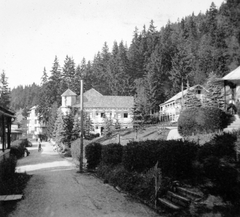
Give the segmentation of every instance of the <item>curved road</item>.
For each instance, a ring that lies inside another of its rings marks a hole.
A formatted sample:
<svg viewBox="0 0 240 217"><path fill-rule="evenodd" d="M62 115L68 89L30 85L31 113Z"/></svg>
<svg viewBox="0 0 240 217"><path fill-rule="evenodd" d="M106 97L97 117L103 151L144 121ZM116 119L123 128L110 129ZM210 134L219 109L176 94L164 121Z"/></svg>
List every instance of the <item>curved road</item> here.
<svg viewBox="0 0 240 217"><path fill-rule="evenodd" d="M149 217L155 217L160 216L146 206L135 201L118 192L112 187L103 183L102 181L86 173L82 174L77 173L77 168L70 162L72 161L61 158L53 149L50 143L45 142L43 145L43 153L37 153L37 143L33 143L33 147L29 148L31 155L18 161L17 171L21 172L25 171L29 174L33 175L26 188L24 194L24 199L18 202L16 210L9 215L12 217L94 217Z"/></svg>

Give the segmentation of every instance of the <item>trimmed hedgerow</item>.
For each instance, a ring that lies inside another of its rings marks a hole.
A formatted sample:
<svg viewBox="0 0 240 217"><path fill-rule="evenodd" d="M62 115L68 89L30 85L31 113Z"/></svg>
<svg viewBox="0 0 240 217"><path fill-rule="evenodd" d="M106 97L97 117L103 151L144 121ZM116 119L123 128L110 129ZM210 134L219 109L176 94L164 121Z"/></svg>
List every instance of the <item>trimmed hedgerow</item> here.
<svg viewBox="0 0 240 217"><path fill-rule="evenodd" d="M85 148L85 156L87 160L87 168L90 169L95 169L97 167L101 160L102 146L100 143L92 143L88 144Z"/></svg>
<svg viewBox="0 0 240 217"><path fill-rule="evenodd" d="M202 162L207 158L210 156L214 156L218 158L218 159L222 158L226 158L234 162L236 154L235 151L235 142L237 141L237 137L236 134L231 133L227 133L223 132L225 133L219 135L215 135L212 140L200 147L198 154L198 159L201 163Z"/></svg>
<svg viewBox="0 0 240 217"><path fill-rule="evenodd" d="M123 146L121 144L113 143L112 144L104 145L102 148L102 162L107 165L116 165L122 162L122 160Z"/></svg>
<svg viewBox="0 0 240 217"><path fill-rule="evenodd" d="M155 165L157 161L157 154L156 150L158 145L160 141L152 140L146 140L148 141L135 142L131 142L126 145L128 146L124 146L123 153L122 162L124 166L125 169L129 171L134 171L141 172L145 171L149 169Z"/></svg>
<svg viewBox="0 0 240 217"><path fill-rule="evenodd" d="M198 149L197 143L179 140L175 140L163 141L165 140L152 141L148 141L136 142L132 142L128 144L124 147L123 156L123 165L126 170L130 171L143 172L148 170L154 166L158 161L159 165L162 170L163 175L175 178L183 178L187 177L192 176L193 170L193 162L195 161Z"/></svg>
<svg viewBox="0 0 240 217"><path fill-rule="evenodd" d="M170 177L174 179L177 179L192 178L194 174L194 162L195 162L198 150L199 147L193 142L184 141L180 140L178 141L172 140L168 140L170 141L166 141L160 146L159 147L157 151L157 160L164 176Z"/></svg>
<svg viewBox="0 0 240 217"><path fill-rule="evenodd" d="M178 123L178 130L181 136L189 136L193 134L202 133L209 133L224 129L225 128L229 125L232 119L232 115L226 113L222 110L218 108L214 107L197 107L199 108L193 107L195 108L188 108L182 111L179 118Z"/></svg>

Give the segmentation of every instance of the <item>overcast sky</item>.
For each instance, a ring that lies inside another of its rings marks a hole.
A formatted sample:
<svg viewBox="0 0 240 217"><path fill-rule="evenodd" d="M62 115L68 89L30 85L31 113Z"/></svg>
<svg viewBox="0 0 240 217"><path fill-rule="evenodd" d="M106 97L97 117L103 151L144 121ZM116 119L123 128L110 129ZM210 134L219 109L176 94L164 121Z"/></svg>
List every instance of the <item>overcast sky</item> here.
<svg viewBox="0 0 240 217"><path fill-rule="evenodd" d="M213 1L218 8L223 0L0 0L0 71L4 70L8 78L9 87L13 88L19 85L25 85L35 83L40 84L44 66L49 74L56 54L62 67L66 56L67 55L73 58L76 64L80 64L83 57L91 61L96 53L101 50L105 41L109 44L110 52L114 41L120 42L122 40L129 46L132 40L133 32L136 26L141 31L145 24L147 29L152 19L158 30L169 21L174 22L193 13L197 15L200 11L205 13Z"/></svg>

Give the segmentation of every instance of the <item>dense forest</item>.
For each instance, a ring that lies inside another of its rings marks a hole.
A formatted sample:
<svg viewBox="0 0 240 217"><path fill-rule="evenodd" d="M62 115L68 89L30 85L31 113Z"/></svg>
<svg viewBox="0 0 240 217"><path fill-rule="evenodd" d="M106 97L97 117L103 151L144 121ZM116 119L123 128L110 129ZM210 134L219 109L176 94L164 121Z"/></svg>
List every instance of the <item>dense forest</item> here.
<svg viewBox="0 0 240 217"><path fill-rule="evenodd" d="M25 88L21 86L11 91L11 107L15 109L30 107L35 104L39 104L40 119L48 123L51 119L52 109L58 107L61 102L61 95L68 87L79 95L79 80L83 78L85 91L93 87L103 94L110 95L131 95L135 96L135 102L143 114L147 114L158 111L158 105L181 90L181 85L187 85L204 84L209 77L210 73L214 73L217 77L221 77L228 73L240 65L240 4L239 0L227 0L218 10L212 2L208 11L204 14L201 13L197 15L193 14L181 19L175 23L168 22L165 26L157 30L156 24L152 20L147 28L144 25L142 30L134 29L132 41L129 47L122 42L114 42L111 52L106 42L104 44L102 50L97 53L92 61L86 61L84 57L80 64L76 64L73 58L66 56L65 61L61 67L57 57L55 57L51 71L47 73L44 67L41 86L33 85Z"/></svg>
<svg viewBox="0 0 240 217"><path fill-rule="evenodd" d="M35 105L39 104L38 103L39 94L40 86L39 86L34 83L31 85L23 86L21 85L11 90L11 109L14 109L12 110L17 111L21 109L28 109Z"/></svg>

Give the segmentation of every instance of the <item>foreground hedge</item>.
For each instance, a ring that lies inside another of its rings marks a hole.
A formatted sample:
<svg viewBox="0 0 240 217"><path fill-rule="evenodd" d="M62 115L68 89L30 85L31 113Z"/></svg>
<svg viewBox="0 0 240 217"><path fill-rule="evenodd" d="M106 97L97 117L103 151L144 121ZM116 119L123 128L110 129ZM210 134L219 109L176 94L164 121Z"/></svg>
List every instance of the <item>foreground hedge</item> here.
<svg viewBox="0 0 240 217"><path fill-rule="evenodd" d="M217 131L222 130L227 127L230 123L232 119L232 115L226 113L222 110L218 108L214 107L200 107L196 108L188 108L182 111L178 120L178 130L181 136L191 136L192 134L203 133L209 133Z"/></svg>
<svg viewBox="0 0 240 217"><path fill-rule="evenodd" d="M145 200L151 201L154 202L154 194L155 190L154 179L154 171L152 170L145 172L147 173L130 172L125 169L121 164L114 166L101 163L97 169L97 175L103 179L114 186L118 186L119 187L123 190L128 192Z"/></svg>
<svg viewBox="0 0 240 217"><path fill-rule="evenodd" d="M87 168L90 169L95 169L97 167L101 160L102 149L102 145L99 143L92 143L88 145L85 148L85 156L87 160Z"/></svg>
<svg viewBox="0 0 240 217"><path fill-rule="evenodd" d="M223 132L225 133L218 135L214 135L213 139L201 146L199 150L197 160L200 162L202 162L207 158L211 156L213 156L219 159L223 158L228 160L231 161L235 161L236 156L235 147L235 142L237 141L237 137L236 134L228 133Z"/></svg>
<svg viewBox="0 0 240 217"><path fill-rule="evenodd" d="M123 146L120 144L119 144L114 143L110 144L102 146L102 155L101 153L102 162L107 165L116 165L121 163L122 162Z"/></svg>
<svg viewBox="0 0 240 217"><path fill-rule="evenodd" d="M160 143L164 142L165 141L153 140L149 140L147 141L135 142L131 142L126 145L123 150L123 155L122 162L125 169L129 171L133 171L142 172L149 169L155 165L157 161L157 156L158 154L157 149Z"/></svg>

